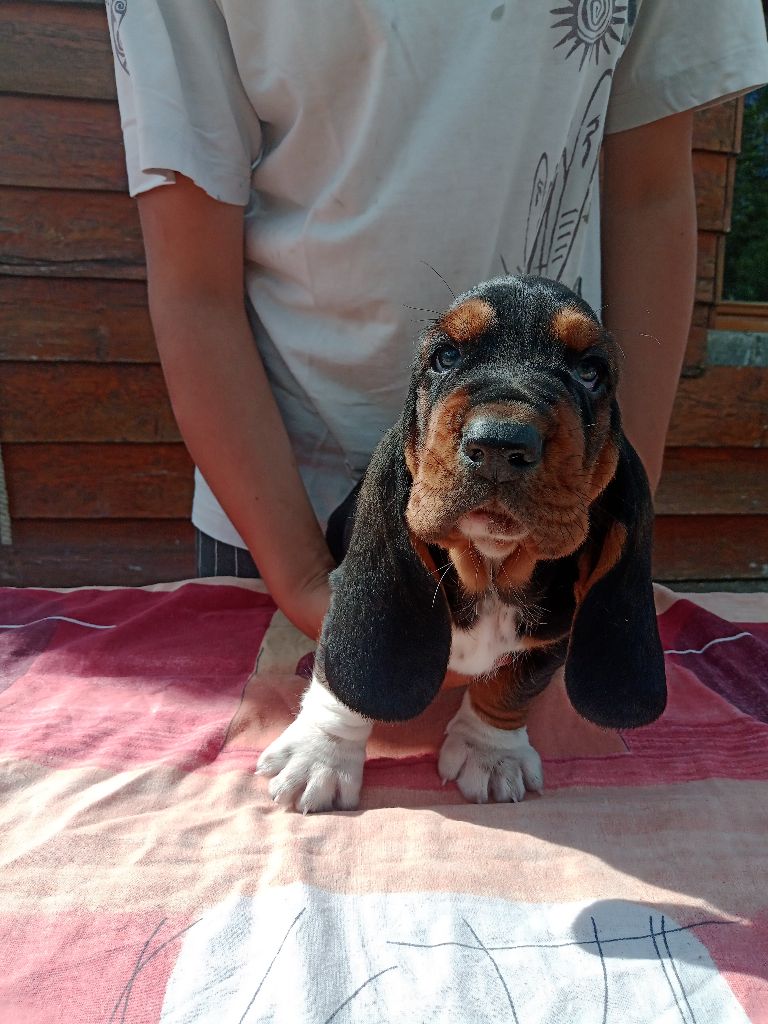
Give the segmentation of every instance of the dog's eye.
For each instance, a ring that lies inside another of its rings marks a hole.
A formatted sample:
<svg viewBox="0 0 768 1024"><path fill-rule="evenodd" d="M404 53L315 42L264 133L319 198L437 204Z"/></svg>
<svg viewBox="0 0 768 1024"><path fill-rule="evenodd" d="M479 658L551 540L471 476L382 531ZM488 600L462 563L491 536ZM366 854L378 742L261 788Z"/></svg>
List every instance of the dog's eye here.
<svg viewBox="0 0 768 1024"><path fill-rule="evenodd" d="M455 347L448 344L443 344L438 347L432 355L430 360L432 368L438 372L445 372L455 367L461 360L461 352Z"/></svg>
<svg viewBox="0 0 768 1024"><path fill-rule="evenodd" d="M580 362L576 368L576 374L581 384L590 392L596 392L602 383L604 378L603 366L595 360L591 359L587 359Z"/></svg>

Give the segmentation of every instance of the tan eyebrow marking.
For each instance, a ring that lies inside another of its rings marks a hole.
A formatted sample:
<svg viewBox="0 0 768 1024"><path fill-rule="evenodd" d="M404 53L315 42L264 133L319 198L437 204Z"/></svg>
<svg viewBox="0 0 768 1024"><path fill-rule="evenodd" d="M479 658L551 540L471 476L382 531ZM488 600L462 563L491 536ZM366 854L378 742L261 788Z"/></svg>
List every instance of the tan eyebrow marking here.
<svg viewBox="0 0 768 1024"><path fill-rule="evenodd" d="M437 326L454 341L461 342L469 342L475 340L496 323L496 313L492 306L484 300L479 298L471 298L462 303L457 307L447 312L438 322Z"/></svg>
<svg viewBox="0 0 768 1024"><path fill-rule="evenodd" d="M564 307L555 316L552 321L552 329L556 337L567 347L577 351L582 351L597 343L600 339L602 333L600 326L580 310L572 307Z"/></svg>

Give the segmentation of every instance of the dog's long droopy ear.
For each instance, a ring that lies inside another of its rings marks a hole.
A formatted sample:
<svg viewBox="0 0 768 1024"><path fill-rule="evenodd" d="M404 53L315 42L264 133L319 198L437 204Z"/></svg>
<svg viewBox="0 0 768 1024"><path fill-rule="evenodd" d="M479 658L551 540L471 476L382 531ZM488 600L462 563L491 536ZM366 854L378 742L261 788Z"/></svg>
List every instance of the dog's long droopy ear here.
<svg viewBox="0 0 768 1024"><path fill-rule="evenodd" d="M354 524L348 549L340 567L331 574L332 602L323 626L316 659L318 669L332 693L351 709L367 717L387 722L412 718L425 709L437 693L447 670L451 640L450 618L445 594L414 548L404 519L411 483L405 460L402 429L399 425L388 432L376 448L358 496Z"/></svg>
<svg viewBox="0 0 768 1024"><path fill-rule="evenodd" d="M580 557L580 577L576 587L577 604L565 666L566 688L573 707L583 717L599 725L612 728L630 728L650 723L661 715L666 705L666 682L663 652L658 632L651 577L651 560L653 517L652 501L646 476L636 452L622 434L616 474L591 509L591 528L585 552Z"/></svg>

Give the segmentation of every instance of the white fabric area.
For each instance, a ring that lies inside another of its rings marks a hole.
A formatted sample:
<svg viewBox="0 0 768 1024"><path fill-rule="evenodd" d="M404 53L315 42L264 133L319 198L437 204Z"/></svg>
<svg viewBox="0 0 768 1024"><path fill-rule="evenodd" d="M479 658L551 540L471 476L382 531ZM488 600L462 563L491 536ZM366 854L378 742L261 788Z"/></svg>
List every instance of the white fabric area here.
<svg viewBox="0 0 768 1024"><path fill-rule="evenodd" d="M684 928L653 906L621 901L529 904L443 893L342 895L297 884L263 891L252 898L234 897L208 911L188 931L167 987L161 1024L216 1021L327 1024L331 1022L434 1021L533 1024L649 1024L692 1024L703 1021L746 1024L747 1018L696 935L700 929L729 926L727 922L701 923Z"/></svg>

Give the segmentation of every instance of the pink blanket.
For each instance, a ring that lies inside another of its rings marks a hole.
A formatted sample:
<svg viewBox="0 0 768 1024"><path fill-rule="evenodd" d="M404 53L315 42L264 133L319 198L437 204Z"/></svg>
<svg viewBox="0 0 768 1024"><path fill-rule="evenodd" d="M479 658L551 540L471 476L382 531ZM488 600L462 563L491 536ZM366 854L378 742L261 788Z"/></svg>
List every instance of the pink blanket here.
<svg viewBox="0 0 768 1024"><path fill-rule="evenodd" d="M274 807L253 768L259 752L291 720L304 680L311 646L288 625L258 586L229 580L144 589L0 590L0 934L0 1020L2 1024L308 1021L510 1021L520 1024L768 1022L768 596L710 595L683 600L659 590L660 625L669 666L670 706L658 724L630 733L603 732L575 718L557 680L538 702L529 732L544 757L547 791L516 805L469 805L436 775L436 755L444 726L461 698L460 690L445 690L425 715L403 726L377 727L371 742L360 811L303 817Z"/></svg>

